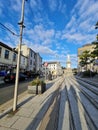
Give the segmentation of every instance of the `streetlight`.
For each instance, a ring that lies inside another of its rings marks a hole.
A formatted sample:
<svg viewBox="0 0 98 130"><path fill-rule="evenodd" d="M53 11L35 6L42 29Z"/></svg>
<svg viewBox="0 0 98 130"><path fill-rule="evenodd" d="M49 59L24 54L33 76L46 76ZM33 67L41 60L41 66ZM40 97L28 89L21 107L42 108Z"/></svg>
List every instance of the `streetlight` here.
<svg viewBox="0 0 98 130"><path fill-rule="evenodd" d="M24 25L23 26L24 20L24 10L25 0L23 0L22 3L22 7L21 20L18 24L20 25L20 36L18 49L18 53L17 64L16 77L15 85L14 96L13 109L13 111L15 111L17 106L17 98L18 90L19 76L20 63L21 51L22 37Z"/></svg>

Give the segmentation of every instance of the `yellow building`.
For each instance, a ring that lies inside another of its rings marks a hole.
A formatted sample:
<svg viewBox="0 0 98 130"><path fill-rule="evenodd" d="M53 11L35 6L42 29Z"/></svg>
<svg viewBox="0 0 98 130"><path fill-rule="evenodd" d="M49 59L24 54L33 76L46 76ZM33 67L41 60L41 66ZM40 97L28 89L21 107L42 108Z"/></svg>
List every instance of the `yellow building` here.
<svg viewBox="0 0 98 130"><path fill-rule="evenodd" d="M87 44L85 45L81 46L83 47L78 48L78 71L85 71L85 67L81 67L79 64L80 60L79 56L85 51L90 51L90 54L94 49L95 45L93 44ZM89 63L91 64L88 64L87 69L89 69L95 71L97 70L97 66L94 66L93 63Z"/></svg>

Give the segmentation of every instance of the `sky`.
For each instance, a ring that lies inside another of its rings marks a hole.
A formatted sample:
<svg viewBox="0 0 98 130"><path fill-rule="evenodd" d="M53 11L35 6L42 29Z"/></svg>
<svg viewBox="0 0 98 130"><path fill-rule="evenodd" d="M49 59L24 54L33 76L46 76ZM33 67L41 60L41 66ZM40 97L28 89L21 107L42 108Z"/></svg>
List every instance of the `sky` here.
<svg viewBox="0 0 98 130"><path fill-rule="evenodd" d="M43 60L43 62L50 61L59 61L63 67L66 67L67 56L70 55L72 69L73 68L77 67L77 52L79 47L81 47L86 44L91 43L96 40L96 36L98 32L95 28L95 24L97 23L98 19L98 0L27 0L25 1L24 16L24 23L25 27L23 30L22 44L25 44L36 52L38 52L41 56ZM16 47L19 43L19 37L20 29L18 23L21 19L21 12L22 0L0 0L0 41L10 46L11 47ZM2 24L17 35L13 35L11 32L4 28L1 24Z"/></svg>

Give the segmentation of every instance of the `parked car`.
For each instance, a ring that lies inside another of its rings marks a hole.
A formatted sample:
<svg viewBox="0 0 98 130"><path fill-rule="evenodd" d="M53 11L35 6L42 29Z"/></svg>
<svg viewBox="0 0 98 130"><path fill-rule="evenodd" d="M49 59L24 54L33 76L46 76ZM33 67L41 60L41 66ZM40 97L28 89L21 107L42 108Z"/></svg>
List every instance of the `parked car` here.
<svg viewBox="0 0 98 130"><path fill-rule="evenodd" d="M25 71L23 74L27 76L28 78L31 77L32 77L32 73L29 71Z"/></svg>
<svg viewBox="0 0 98 130"><path fill-rule="evenodd" d="M7 74L8 73L4 70L3 70L1 71L0 72L0 76L6 76Z"/></svg>
<svg viewBox="0 0 98 130"><path fill-rule="evenodd" d="M4 81L5 83L8 82L15 82L16 77L16 73L11 73L13 74L8 74L4 77ZM27 76L22 73L19 73L19 81L23 81L27 79Z"/></svg>

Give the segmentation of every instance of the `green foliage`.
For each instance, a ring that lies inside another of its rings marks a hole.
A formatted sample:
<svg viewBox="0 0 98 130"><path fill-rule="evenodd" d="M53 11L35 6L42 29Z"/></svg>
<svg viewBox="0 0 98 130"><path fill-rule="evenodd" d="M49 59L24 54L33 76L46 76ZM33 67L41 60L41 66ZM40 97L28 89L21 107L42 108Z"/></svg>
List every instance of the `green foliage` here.
<svg viewBox="0 0 98 130"><path fill-rule="evenodd" d="M32 81L31 81L29 85L34 86L41 85L45 83L42 79L41 81L37 76L37 78Z"/></svg>
<svg viewBox="0 0 98 130"><path fill-rule="evenodd" d="M90 53L90 51L86 51L88 50L85 51L79 56L80 60L80 64L82 67L88 64L88 61L91 56Z"/></svg>
<svg viewBox="0 0 98 130"><path fill-rule="evenodd" d="M98 41L93 42L91 43L95 45L93 53L92 51L91 54L94 58L97 57L98 59Z"/></svg>

